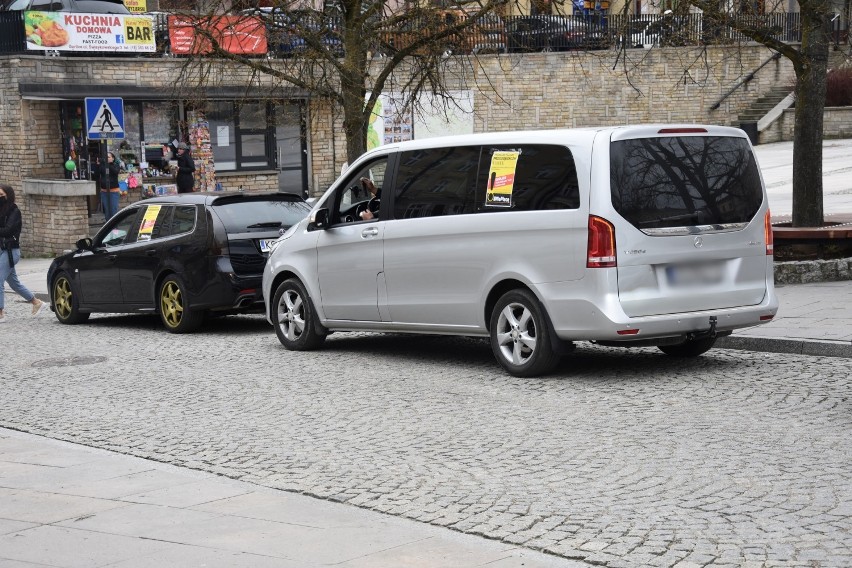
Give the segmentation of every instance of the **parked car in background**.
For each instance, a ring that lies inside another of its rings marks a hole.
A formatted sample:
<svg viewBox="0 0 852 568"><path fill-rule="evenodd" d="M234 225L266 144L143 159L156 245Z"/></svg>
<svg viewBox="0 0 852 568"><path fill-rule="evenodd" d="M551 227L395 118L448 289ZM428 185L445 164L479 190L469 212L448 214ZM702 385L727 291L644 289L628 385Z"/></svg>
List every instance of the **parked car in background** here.
<svg viewBox="0 0 852 568"><path fill-rule="evenodd" d="M125 6L122 0L13 0L2 6L2 11L24 11L67 12L96 13L123 14L127 15L132 14Z"/></svg>
<svg viewBox="0 0 852 568"><path fill-rule="evenodd" d="M431 42L428 46L417 51L421 53L432 51L444 54L496 53L506 51L505 24L499 16L492 14L485 14L455 33L451 33L442 39ZM423 37L438 34L450 28L461 25L473 16L462 10L456 9L444 9L425 14L419 18L406 21L396 30L386 33L383 39L385 52L392 53L408 47Z"/></svg>
<svg viewBox="0 0 852 568"><path fill-rule="evenodd" d="M339 18L307 10L298 10L286 11L269 7L262 7L241 11L242 15L258 17L266 27L268 49L271 54L285 57L304 54L311 49L311 42L306 39L313 38L336 56L343 56L344 52L343 44L338 27Z"/></svg>
<svg viewBox="0 0 852 568"><path fill-rule="evenodd" d="M506 33L509 52L521 52L583 50L604 49L608 47L609 41L606 32L597 24L586 19L541 14L540 15L520 16L508 19L506 25Z"/></svg>
<svg viewBox="0 0 852 568"><path fill-rule="evenodd" d="M56 258L49 267L47 280L52 310L62 324L76 324L86 321L91 313L158 313L167 330L174 333L192 332L200 326L206 314L225 314L260 311L262 307L261 283L262 273L271 244L292 225L304 218L310 209L300 196L280 193L194 193L154 198L138 202L122 210L106 223L93 238L82 239L76 243L77 250Z"/></svg>

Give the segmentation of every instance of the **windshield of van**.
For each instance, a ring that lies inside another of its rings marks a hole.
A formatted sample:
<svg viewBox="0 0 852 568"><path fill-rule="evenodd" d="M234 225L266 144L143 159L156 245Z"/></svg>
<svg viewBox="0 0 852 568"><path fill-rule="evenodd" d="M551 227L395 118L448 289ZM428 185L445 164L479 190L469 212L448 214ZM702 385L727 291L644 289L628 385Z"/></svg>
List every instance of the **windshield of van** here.
<svg viewBox="0 0 852 568"><path fill-rule="evenodd" d="M757 164L747 140L741 137L675 137L645 138L616 141L611 144L611 193L613 206L622 216L639 229L744 223L752 219L760 207L763 196Z"/></svg>

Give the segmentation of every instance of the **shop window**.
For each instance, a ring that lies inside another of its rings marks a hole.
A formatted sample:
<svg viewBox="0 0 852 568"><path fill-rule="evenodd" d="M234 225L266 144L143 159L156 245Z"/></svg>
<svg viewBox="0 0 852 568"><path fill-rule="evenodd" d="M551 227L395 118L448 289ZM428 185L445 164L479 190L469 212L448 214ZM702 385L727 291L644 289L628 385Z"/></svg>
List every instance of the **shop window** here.
<svg viewBox="0 0 852 568"><path fill-rule="evenodd" d="M267 169L273 167L274 134L270 125L269 109L267 103L222 101L218 101L208 104L207 115L211 133L214 159L217 171L226 171L260 169Z"/></svg>

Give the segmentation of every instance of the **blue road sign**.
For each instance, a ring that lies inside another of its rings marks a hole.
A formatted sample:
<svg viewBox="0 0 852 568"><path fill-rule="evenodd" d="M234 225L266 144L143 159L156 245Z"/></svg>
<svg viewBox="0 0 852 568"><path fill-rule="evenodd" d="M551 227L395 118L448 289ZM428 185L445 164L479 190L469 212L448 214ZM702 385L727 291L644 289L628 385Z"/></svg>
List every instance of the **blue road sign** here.
<svg viewBox="0 0 852 568"><path fill-rule="evenodd" d="M125 138L123 98L115 98L87 97L85 100L86 114L87 136L90 140L113 139L121 139Z"/></svg>

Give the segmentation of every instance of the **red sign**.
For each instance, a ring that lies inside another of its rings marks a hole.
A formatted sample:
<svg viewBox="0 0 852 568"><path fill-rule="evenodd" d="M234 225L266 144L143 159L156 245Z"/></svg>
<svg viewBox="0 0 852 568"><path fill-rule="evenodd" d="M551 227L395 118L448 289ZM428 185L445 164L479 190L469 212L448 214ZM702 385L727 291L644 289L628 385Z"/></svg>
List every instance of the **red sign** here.
<svg viewBox="0 0 852 568"><path fill-rule="evenodd" d="M266 54L267 48L266 27L260 18L249 16L223 16L201 17L170 15L167 20L172 54L207 54L213 51L213 41L224 51L235 54Z"/></svg>

